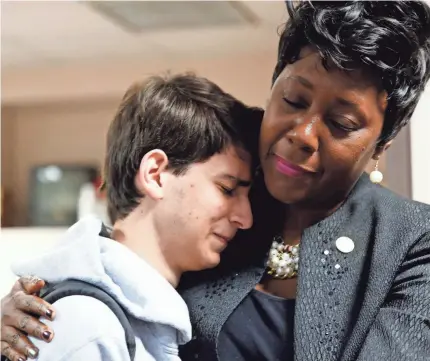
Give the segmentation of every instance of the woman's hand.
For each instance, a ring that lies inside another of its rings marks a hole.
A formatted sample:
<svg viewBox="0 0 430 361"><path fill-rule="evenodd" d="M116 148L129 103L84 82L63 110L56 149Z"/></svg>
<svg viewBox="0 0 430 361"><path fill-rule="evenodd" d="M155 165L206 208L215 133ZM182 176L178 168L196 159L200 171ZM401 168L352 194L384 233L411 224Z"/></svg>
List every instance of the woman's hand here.
<svg viewBox="0 0 430 361"><path fill-rule="evenodd" d="M9 294L4 297L1 301L1 354L10 360L15 361L23 361L29 358L36 358L38 354L38 349L32 344L26 335L30 335L48 342L52 340L54 333L46 325L39 321L38 317L42 316L52 320L55 315L54 311L51 305L35 295L44 287L45 282L37 277L30 276L20 278L14 285Z"/></svg>

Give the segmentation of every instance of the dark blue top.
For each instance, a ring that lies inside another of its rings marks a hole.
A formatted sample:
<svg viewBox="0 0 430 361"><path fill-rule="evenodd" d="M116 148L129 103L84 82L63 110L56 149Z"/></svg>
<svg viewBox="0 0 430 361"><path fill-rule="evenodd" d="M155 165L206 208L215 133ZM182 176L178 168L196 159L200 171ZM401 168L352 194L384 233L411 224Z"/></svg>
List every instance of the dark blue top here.
<svg viewBox="0 0 430 361"><path fill-rule="evenodd" d="M258 291L254 289L250 293L233 312L224 325L220 333L218 340L218 353L220 361L290 361L294 360L293 339L294 317L295 300L289 300Z"/></svg>

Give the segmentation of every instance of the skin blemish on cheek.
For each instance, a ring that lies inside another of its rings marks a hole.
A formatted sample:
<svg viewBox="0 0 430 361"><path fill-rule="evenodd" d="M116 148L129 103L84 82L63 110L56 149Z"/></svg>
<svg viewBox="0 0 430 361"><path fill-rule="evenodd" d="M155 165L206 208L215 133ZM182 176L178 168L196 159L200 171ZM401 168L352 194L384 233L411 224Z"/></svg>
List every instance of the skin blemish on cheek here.
<svg viewBox="0 0 430 361"><path fill-rule="evenodd" d="M354 155L354 159L355 163L359 163L357 162L361 161L363 155L366 151L368 149L364 146L363 146L358 149L357 150Z"/></svg>
<svg viewBox="0 0 430 361"><path fill-rule="evenodd" d="M354 154L353 157L354 163L358 163L360 162L362 153L360 152L358 152Z"/></svg>
<svg viewBox="0 0 430 361"><path fill-rule="evenodd" d="M177 190L178 197L181 199L183 199L185 195L184 193L184 189L180 188Z"/></svg>

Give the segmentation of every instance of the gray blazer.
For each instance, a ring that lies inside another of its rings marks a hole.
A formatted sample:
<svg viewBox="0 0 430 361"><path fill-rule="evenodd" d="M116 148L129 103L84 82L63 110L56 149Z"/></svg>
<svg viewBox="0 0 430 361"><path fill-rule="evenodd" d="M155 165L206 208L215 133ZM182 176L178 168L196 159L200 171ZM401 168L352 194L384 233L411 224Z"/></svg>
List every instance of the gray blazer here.
<svg viewBox="0 0 430 361"><path fill-rule="evenodd" d="M300 361L386 361L430 361L430 206L401 198L385 188L372 184L365 173L359 180L344 205L329 217L306 230L302 236L295 318L294 338L295 360ZM255 223L252 229L239 235L225 253L220 266L213 270L185 275L180 287L181 293L189 306L195 337L181 352L182 360L218 360L216 349L218 335L225 322L238 305L260 280L264 272L266 256L272 239L281 225L282 213L277 203L267 194L260 179L252 193ZM349 237L356 245L351 253L341 253L334 244L340 236Z"/></svg>

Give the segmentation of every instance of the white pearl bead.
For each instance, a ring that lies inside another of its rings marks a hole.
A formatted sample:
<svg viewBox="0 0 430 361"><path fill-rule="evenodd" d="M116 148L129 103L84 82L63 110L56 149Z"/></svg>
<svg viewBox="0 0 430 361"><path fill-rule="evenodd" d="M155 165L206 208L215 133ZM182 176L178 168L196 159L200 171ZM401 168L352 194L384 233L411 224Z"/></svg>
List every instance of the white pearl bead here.
<svg viewBox="0 0 430 361"><path fill-rule="evenodd" d="M284 245L280 244L279 244L277 248L279 250L277 251L281 251L280 252L284 250Z"/></svg>
<svg viewBox="0 0 430 361"><path fill-rule="evenodd" d="M278 253L279 252L275 249L271 249L270 252L270 256L273 257L277 255Z"/></svg>
<svg viewBox="0 0 430 361"><path fill-rule="evenodd" d="M279 266L282 267L286 267L287 265L287 261L283 259L282 258L279 262Z"/></svg>
<svg viewBox="0 0 430 361"><path fill-rule="evenodd" d="M380 171L376 170L375 170L370 173L370 178L371 182L376 183L381 183L383 179L383 175Z"/></svg>
<svg viewBox="0 0 430 361"><path fill-rule="evenodd" d="M283 268L279 267L278 269L277 267L276 273L279 275L283 275L285 271L284 270Z"/></svg>
<svg viewBox="0 0 430 361"><path fill-rule="evenodd" d="M272 248L277 248L278 246L278 244L275 240L272 244Z"/></svg>
<svg viewBox="0 0 430 361"><path fill-rule="evenodd" d="M271 262L273 265L277 266L279 262L279 261L278 257L272 257Z"/></svg>

